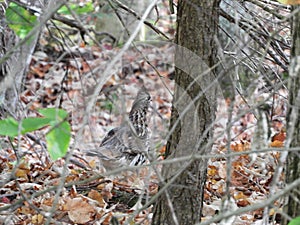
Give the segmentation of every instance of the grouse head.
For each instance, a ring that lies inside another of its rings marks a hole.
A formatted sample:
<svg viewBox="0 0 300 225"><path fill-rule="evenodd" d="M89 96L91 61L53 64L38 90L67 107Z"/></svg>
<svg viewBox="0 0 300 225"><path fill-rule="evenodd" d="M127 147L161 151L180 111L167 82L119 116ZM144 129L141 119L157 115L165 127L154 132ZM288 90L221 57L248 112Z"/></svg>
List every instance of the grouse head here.
<svg viewBox="0 0 300 225"><path fill-rule="evenodd" d="M142 86L142 87L139 91L134 101L131 109L130 114L134 112L134 111L141 110L147 110L149 106L151 101L151 97L150 95L144 86Z"/></svg>

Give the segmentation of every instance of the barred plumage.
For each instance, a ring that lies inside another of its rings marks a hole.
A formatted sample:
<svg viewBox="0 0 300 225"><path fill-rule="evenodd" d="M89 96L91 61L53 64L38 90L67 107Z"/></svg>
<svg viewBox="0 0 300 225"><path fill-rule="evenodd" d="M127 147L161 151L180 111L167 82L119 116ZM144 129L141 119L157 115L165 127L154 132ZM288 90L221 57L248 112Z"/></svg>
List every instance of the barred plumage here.
<svg viewBox="0 0 300 225"><path fill-rule="evenodd" d="M144 85L139 91L134 101L131 109L129 115L129 121L119 127L112 129L108 133L105 137L97 150L87 152L87 155L92 156L98 156L104 167L109 170L117 168L121 166L135 166L143 164L146 160L146 155L148 154L149 146L150 131L148 127L147 120L147 113L151 98Z"/></svg>

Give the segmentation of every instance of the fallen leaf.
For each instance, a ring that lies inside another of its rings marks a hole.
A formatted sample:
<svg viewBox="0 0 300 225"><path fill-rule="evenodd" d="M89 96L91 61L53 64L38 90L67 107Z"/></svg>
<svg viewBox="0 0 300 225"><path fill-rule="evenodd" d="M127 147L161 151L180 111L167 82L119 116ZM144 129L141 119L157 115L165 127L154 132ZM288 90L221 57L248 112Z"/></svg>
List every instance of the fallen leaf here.
<svg viewBox="0 0 300 225"><path fill-rule="evenodd" d="M207 174L210 176L214 176L218 174L217 168L214 166L209 165L208 168Z"/></svg>
<svg viewBox="0 0 300 225"><path fill-rule="evenodd" d="M275 134L272 138L272 142L277 141L279 141L284 142L286 138L286 132L282 131L279 133Z"/></svg>
<svg viewBox="0 0 300 225"><path fill-rule="evenodd" d="M39 214L35 215L33 215L31 221L32 219L32 223L35 225L45 224L42 222L44 222L44 218L43 215Z"/></svg>
<svg viewBox="0 0 300 225"><path fill-rule="evenodd" d="M97 191L96 190L92 190L88 193L88 197L92 199L97 201L100 207L103 208L107 205L106 204L104 200L102 195Z"/></svg>
<svg viewBox="0 0 300 225"><path fill-rule="evenodd" d="M24 178L27 182L28 180L28 176L27 176L30 171L31 170L23 169L18 169L20 168L16 169L15 176L19 178Z"/></svg>
<svg viewBox="0 0 300 225"><path fill-rule="evenodd" d="M291 5L296 5L300 4L300 0L278 0L279 2L284 4Z"/></svg>
<svg viewBox="0 0 300 225"><path fill-rule="evenodd" d="M69 199L66 204L66 209L68 210L68 214L69 218L73 223L84 224L92 220L96 212L94 208L84 199L79 197L71 199Z"/></svg>
<svg viewBox="0 0 300 225"><path fill-rule="evenodd" d="M245 151L250 149L250 143L247 141L240 140L242 141L232 143L230 146L230 149L233 151L238 152Z"/></svg>
<svg viewBox="0 0 300 225"><path fill-rule="evenodd" d="M279 147L277 148L282 147L284 146L284 143L281 141L276 140L270 143L270 147Z"/></svg>

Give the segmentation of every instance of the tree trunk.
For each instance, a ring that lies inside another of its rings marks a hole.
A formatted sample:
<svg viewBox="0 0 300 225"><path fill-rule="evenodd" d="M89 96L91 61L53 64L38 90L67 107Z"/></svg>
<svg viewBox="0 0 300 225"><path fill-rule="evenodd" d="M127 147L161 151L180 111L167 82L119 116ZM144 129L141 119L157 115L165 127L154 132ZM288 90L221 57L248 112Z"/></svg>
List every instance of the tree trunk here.
<svg viewBox="0 0 300 225"><path fill-rule="evenodd" d="M8 111L15 112L16 94L15 96L16 89L19 89L20 82L14 82L15 79L20 80L16 76L16 74L22 74L22 71L18 71L14 72L15 68L18 64L16 60L18 57L19 53L16 51L9 56L7 56L8 52L13 49L16 44L18 39L14 32L10 29L5 19L5 12L9 2L5 1L0 3L0 31L1 29L0 36L0 95L0 116L4 114L4 111ZM6 56L8 58L3 58Z"/></svg>
<svg viewBox="0 0 300 225"><path fill-rule="evenodd" d="M20 103L19 99L19 95L22 91L24 78L25 74L30 62L32 54L37 42L39 36L39 32L33 33L30 39L31 40L17 47L19 40L14 31L10 29L5 19L5 11L8 6L9 0L0 3L0 72L0 116L5 117L8 115L16 117L19 117L22 112ZM58 1L45 1L43 5L46 13L43 13L40 18L41 18L49 13L53 7ZM42 3L42 1L27 0L28 4L35 5L34 2Z"/></svg>
<svg viewBox="0 0 300 225"><path fill-rule="evenodd" d="M184 156L191 156L190 159L183 162L164 165L162 169L162 173L163 181L160 185L160 190L165 190L156 202L152 224L156 225L169 224L193 224L201 220L201 213L203 202L203 194L205 185L206 177L207 164L205 160L195 159L194 155L202 155L210 151L212 144L212 125L215 117L216 103L216 90L215 79L212 68L215 64L217 49L214 41L217 37L219 5L220 0L204 0L200 1L194 0L178 0L178 6L175 63L176 68L175 79L176 84L174 93L170 131L171 135L168 141L166 152L166 159L172 159Z"/></svg>
<svg viewBox="0 0 300 225"><path fill-rule="evenodd" d="M289 92L289 107L287 115L287 143L288 147L299 147L300 145L300 83L300 6L293 8L299 11L293 16L292 23L292 36L293 42L291 52L291 61L289 71L289 84L288 88ZM300 177L300 161L299 152L289 152L287 161L286 166L286 183L290 183L294 181ZM292 219L300 215L300 187L299 187L289 194L287 206L285 207L285 211ZM287 224L287 222L285 221L282 223Z"/></svg>

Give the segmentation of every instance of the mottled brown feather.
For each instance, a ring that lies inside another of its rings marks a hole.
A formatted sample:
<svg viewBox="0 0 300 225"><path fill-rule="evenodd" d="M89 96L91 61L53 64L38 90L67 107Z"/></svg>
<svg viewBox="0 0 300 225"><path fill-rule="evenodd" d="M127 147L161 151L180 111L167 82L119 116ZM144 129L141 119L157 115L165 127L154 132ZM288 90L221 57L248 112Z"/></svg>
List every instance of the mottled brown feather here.
<svg viewBox="0 0 300 225"><path fill-rule="evenodd" d="M139 90L139 91L134 101L131 109L129 113L129 121L126 123L109 131L102 141L98 149L87 152L87 155L92 156L98 156L103 166L107 169L111 170L119 167L128 165L131 166L141 165L146 161L146 157L148 153L149 149L150 129L148 128L147 117L147 113L151 99L150 95L144 86Z"/></svg>

